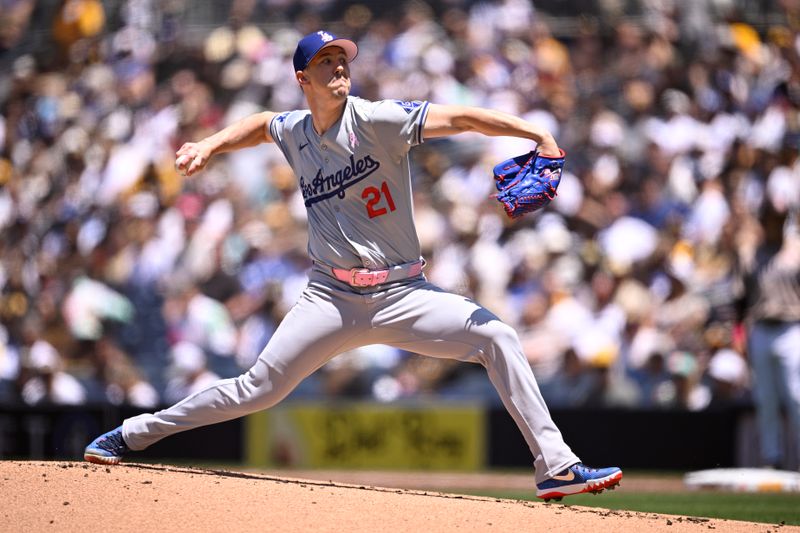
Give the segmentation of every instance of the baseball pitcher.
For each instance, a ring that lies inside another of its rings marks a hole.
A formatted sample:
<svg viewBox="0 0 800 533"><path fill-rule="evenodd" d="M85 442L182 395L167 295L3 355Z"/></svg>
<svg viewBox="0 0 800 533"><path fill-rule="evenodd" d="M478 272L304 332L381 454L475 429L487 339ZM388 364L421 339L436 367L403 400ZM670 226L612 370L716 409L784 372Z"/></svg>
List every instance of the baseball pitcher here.
<svg viewBox="0 0 800 533"><path fill-rule="evenodd" d="M494 176L499 193L497 199L512 218L546 205L555 193L565 158L550 132L509 114L480 108L433 104L429 102L388 100L374 102L351 96L350 64L359 52L355 43L321 30L300 39L293 58L296 78L310 109L282 113L264 112L252 115L201 141L184 144L176 153L176 167L189 177L201 171L215 155L268 142L276 143L293 169L308 213L308 252L313 262L308 285L251 368L239 377L221 380L164 410L127 419L119 427L99 437L85 449L86 461L116 465L127 452L143 449L174 433L247 415L277 404L305 378L338 354L368 344L385 344L428 356L448 358L481 364L526 440L533 457L538 496L546 500L616 487L623 476L619 468L594 469L584 466L563 439L549 413L515 331L478 303L428 284L423 272L424 265L413 219L409 150L428 139L471 131L490 136L512 136L534 140L536 150L496 165Z"/></svg>

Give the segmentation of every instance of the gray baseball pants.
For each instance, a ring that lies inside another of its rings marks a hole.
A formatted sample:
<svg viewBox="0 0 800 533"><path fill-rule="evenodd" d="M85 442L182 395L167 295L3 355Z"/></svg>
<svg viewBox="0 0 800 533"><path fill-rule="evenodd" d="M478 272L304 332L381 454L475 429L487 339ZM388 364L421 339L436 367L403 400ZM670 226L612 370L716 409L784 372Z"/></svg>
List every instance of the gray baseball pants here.
<svg viewBox="0 0 800 533"><path fill-rule="evenodd" d="M565 443L546 406L515 331L486 309L465 297L446 292L425 280L423 276L366 289L354 289L313 268L309 283L298 301L285 317L253 366L239 377L224 379L164 410L127 419L123 422L123 437L131 450L141 450L165 437L183 431L236 418L274 406L291 392L301 381L339 353L372 344L384 344L428 356L454 359L483 365L506 408L519 427L533 455L537 484L580 460Z"/></svg>

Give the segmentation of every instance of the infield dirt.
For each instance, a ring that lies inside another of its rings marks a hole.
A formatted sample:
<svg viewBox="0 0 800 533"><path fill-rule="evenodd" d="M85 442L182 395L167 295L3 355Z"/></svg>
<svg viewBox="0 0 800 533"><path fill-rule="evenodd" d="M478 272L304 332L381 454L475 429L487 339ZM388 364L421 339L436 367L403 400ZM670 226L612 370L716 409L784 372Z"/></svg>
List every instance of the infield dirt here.
<svg viewBox="0 0 800 533"><path fill-rule="evenodd" d="M179 532L347 532L351 531L450 532L524 531L571 532L622 531L709 532L788 533L800 532L800 527L641 513L477 497L446 493L282 477L270 474L134 463L108 467L75 462L0 461L0 530L11 532L66 532L129 531L138 533L156 531Z"/></svg>

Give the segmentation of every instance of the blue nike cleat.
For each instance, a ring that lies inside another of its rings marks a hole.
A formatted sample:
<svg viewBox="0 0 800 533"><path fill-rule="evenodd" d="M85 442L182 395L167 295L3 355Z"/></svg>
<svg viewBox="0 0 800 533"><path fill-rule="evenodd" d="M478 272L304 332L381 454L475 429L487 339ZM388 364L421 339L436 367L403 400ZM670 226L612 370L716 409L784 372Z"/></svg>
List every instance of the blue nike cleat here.
<svg viewBox="0 0 800 533"><path fill-rule="evenodd" d="M122 433L122 425L117 428L102 435L97 438L86 447L84 454L84 458L86 461L98 464L118 464L121 460L123 455L130 451L123 438Z"/></svg>
<svg viewBox="0 0 800 533"><path fill-rule="evenodd" d="M622 469L615 467L596 469L588 467L580 463L576 463L549 479L537 484L537 497L548 501L552 499L559 501L565 496L589 492L599 493L606 489L614 489L619 483L623 476Z"/></svg>

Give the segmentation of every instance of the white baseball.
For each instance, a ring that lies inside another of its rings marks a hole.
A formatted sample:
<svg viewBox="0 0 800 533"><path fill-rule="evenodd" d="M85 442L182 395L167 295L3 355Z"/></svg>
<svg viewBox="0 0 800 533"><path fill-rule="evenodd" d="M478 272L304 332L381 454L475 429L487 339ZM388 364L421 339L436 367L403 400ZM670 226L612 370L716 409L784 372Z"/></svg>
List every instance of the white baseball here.
<svg viewBox="0 0 800 533"><path fill-rule="evenodd" d="M180 156L176 160L175 165L177 169L181 175L186 175L186 172L193 158L189 155L185 154Z"/></svg>

